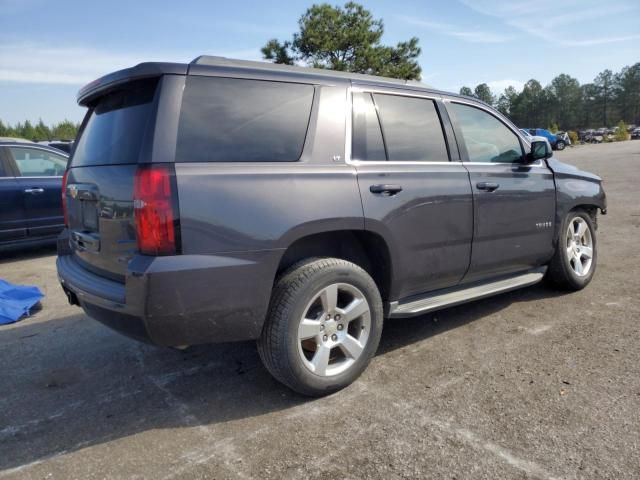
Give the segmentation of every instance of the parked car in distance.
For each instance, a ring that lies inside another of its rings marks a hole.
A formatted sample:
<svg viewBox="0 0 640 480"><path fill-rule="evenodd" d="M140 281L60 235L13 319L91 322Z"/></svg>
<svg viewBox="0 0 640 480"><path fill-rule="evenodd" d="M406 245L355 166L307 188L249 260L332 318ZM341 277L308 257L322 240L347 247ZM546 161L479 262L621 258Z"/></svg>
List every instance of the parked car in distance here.
<svg viewBox="0 0 640 480"><path fill-rule="evenodd" d="M43 141L37 143L44 145L64 151L66 154L70 155L74 142L65 140L52 140L50 141Z"/></svg>
<svg viewBox="0 0 640 480"><path fill-rule="evenodd" d="M0 249L19 246L49 242L54 242L64 226L61 193L63 175L66 169L68 157L64 152L28 141L0 141Z"/></svg>
<svg viewBox="0 0 640 480"><path fill-rule="evenodd" d="M522 134L531 145L534 141L541 141L545 142L548 146L548 148L551 152L552 148L552 147L549 141L546 137L540 136L532 136L527 129L519 129Z"/></svg>
<svg viewBox="0 0 640 480"><path fill-rule="evenodd" d="M17 137L0 137L0 144L1 142L20 143L35 143L30 140Z"/></svg>
<svg viewBox="0 0 640 480"><path fill-rule="evenodd" d="M324 395L345 387L361 374L377 350L384 319L409 317L540 282L545 277L562 289L579 290L591 282L597 263L596 213L606 213L606 201L600 178L554 159L546 142L529 142L508 119L484 103L404 81L348 73L203 56L189 64L146 63L105 76L80 90L77 100L88 109L64 182L63 195L67 222L58 242L57 272L70 303L81 306L88 315L129 336L165 346L182 347L197 344L255 339L262 362L275 378L304 395Z"/></svg>
<svg viewBox="0 0 640 480"><path fill-rule="evenodd" d="M541 136L546 138L549 142L554 150L563 150L567 144L565 140L561 139L556 135L545 129L539 128L527 128L526 130L533 136Z"/></svg>
<svg viewBox="0 0 640 480"><path fill-rule="evenodd" d="M640 127L638 127L633 130L630 135L631 135L631 139L640 139Z"/></svg>

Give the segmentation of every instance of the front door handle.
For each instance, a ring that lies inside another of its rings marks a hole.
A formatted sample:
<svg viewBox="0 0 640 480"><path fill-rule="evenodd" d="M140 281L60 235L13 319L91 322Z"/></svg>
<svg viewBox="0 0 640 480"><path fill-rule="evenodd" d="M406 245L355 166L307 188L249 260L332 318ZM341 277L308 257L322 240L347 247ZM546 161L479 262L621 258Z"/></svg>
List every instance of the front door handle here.
<svg viewBox="0 0 640 480"><path fill-rule="evenodd" d="M377 194L381 194L387 196L391 196L396 194L402 191L402 186L398 185L386 184L378 184L376 185L371 185L369 189L371 193Z"/></svg>
<svg viewBox="0 0 640 480"><path fill-rule="evenodd" d="M42 188L26 188L25 190L24 188L24 193L33 194L39 194L44 193L44 189Z"/></svg>
<svg viewBox="0 0 640 480"><path fill-rule="evenodd" d="M498 183L490 182L477 182L476 186L478 190L482 190L490 192L497 190L500 186Z"/></svg>

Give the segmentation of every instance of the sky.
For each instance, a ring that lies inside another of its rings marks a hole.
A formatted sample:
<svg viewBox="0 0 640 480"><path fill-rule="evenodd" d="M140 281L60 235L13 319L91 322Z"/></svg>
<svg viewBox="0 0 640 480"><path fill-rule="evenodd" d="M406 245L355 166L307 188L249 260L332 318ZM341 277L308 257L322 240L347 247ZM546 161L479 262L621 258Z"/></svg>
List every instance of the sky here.
<svg viewBox="0 0 640 480"><path fill-rule="evenodd" d="M313 1L283 0L221 1L110 0L105 2L85 0L0 0L0 119L11 124L21 121L42 119L49 124L66 119L81 121L85 110L76 105L76 92L85 84L107 73L145 61L165 61L188 62L202 54L220 55L240 59L261 60L260 48L271 38L289 39L298 28L297 20ZM395 44L415 36L419 38L422 51L419 61L424 82L442 90L458 91L463 84L471 87L486 82L497 95L510 85L520 90L527 80L535 78L545 85L560 73L567 73L585 84L606 68L616 71L640 61L640 0L595 1L589 0L442 0L361 0L363 5L384 22L383 44Z"/></svg>

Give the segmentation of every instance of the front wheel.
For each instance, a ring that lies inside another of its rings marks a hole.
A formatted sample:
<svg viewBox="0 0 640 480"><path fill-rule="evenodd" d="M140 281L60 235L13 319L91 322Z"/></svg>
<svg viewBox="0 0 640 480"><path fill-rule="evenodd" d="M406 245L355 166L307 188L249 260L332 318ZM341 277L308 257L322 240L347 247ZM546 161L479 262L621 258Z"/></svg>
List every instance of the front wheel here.
<svg viewBox="0 0 640 480"><path fill-rule="evenodd" d="M258 351L265 366L276 379L298 392L310 396L322 396L336 391L352 383L364 371L377 349L382 329L383 319L382 301L376 284L366 271L351 262L334 258L325 258L306 261L295 265L278 280L274 289L268 317L261 336L258 341Z"/></svg>
<svg viewBox="0 0 640 480"><path fill-rule="evenodd" d="M554 286L564 290L580 290L589 284L595 272L597 257L597 247L595 227L592 218L585 210L573 210L565 217L560 230L556 252L549 265L546 277Z"/></svg>
<svg viewBox="0 0 640 480"><path fill-rule="evenodd" d="M559 151L564 150L564 149L566 146L565 142L563 141L558 141L556 144L556 149Z"/></svg>

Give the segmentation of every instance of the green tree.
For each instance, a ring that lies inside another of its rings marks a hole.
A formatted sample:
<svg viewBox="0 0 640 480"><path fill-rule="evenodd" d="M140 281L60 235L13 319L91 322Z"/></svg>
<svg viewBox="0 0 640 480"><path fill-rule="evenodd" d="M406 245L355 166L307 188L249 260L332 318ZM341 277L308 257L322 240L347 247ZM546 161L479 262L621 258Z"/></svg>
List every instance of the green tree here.
<svg viewBox="0 0 640 480"><path fill-rule="evenodd" d="M472 89L466 86L464 86L460 89L459 94L462 95L472 97L474 96Z"/></svg>
<svg viewBox="0 0 640 480"><path fill-rule="evenodd" d="M628 140L629 136L628 132L627 131L627 127L624 121L620 120L616 128L615 135L616 142L617 141L623 141Z"/></svg>
<svg viewBox="0 0 640 480"><path fill-rule="evenodd" d="M34 140L36 136L36 132L35 129L29 120L25 120L24 124L19 124L16 128L17 132L20 137L30 140Z"/></svg>
<svg viewBox="0 0 640 480"><path fill-rule="evenodd" d="M552 80L548 90L548 97L553 105L553 118L562 128L567 129L576 125L579 113L579 107L582 100L582 93L578 80L566 74L561 74Z"/></svg>
<svg viewBox="0 0 640 480"><path fill-rule="evenodd" d="M554 122L548 128L549 131L554 134L558 132L559 130L558 124Z"/></svg>
<svg viewBox="0 0 640 480"><path fill-rule="evenodd" d="M72 140L76 137L79 126L68 120L65 120L52 126L51 133L52 139L61 140Z"/></svg>
<svg viewBox="0 0 640 480"><path fill-rule="evenodd" d="M640 61L630 67L624 67L614 78L616 102L617 111L621 117L631 123L636 124L640 123Z"/></svg>
<svg viewBox="0 0 640 480"><path fill-rule="evenodd" d="M51 139L51 133L49 127L45 125L42 119L39 120L34 129L34 134L33 141L47 141Z"/></svg>
<svg viewBox="0 0 640 480"><path fill-rule="evenodd" d="M474 96L480 100L492 106L495 102L495 98L491 91L489 87L485 82L476 86L474 90Z"/></svg>
<svg viewBox="0 0 640 480"><path fill-rule="evenodd" d="M513 86L508 86L504 91L499 97L497 101L496 108L504 115L508 116L512 116L513 109L518 97L518 93Z"/></svg>
<svg viewBox="0 0 640 480"><path fill-rule="evenodd" d="M608 124L611 99L614 83L613 71L606 69L598 75L594 81L594 85L596 86L599 100L602 110L602 126L607 126Z"/></svg>
<svg viewBox="0 0 640 480"><path fill-rule="evenodd" d="M420 78L421 68L416 61L421 51L418 39L414 37L405 42L398 43L395 47L385 46L380 43L385 28L381 19L374 19L371 13L362 6L354 2L347 2L343 7L326 4L313 4L299 19L299 32L294 34L292 40L281 42L276 39L270 39L262 49L263 57L276 63L290 64L299 61L314 67L358 73L386 76L411 80Z"/></svg>

